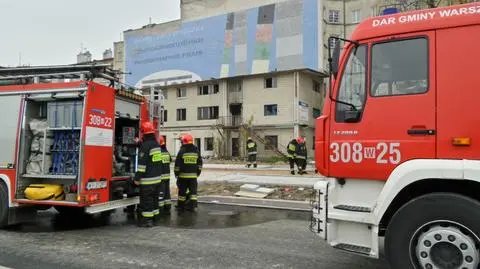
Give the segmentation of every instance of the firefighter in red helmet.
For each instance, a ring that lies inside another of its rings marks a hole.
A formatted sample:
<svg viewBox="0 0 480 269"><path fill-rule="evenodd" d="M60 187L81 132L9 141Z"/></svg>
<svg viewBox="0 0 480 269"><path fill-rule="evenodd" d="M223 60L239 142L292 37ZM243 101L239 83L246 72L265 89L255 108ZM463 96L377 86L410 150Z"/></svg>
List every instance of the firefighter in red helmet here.
<svg viewBox="0 0 480 269"><path fill-rule="evenodd" d="M170 186L170 163L172 162L172 158L166 147L166 142L164 137L160 135L159 139L159 143L161 148L162 156L162 161L163 167L161 179L162 177L159 205L160 213L170 214L171 205Z"/></svg>
<svg viewBox="0 0 480 269"><path fill-rule="evenodd" d="M198 184L197 179L201 173L203 162L198 149L193 143L193 137L189 134L185 134L180 137L182 145L176 157L174 172L177 179L178 193L178 200L177 207L180 212L186 209L193 212L196 208L198 199L197 192L197 188ZM190 198L187 202L187 190L189 191Z"/></svg>
<svg viewBox="0 0 480 269"><path fill-rule="evenodd" d="M137 171L134 178L135 184L139 185L140 193L140 202L138 207L139 213L138 225L142 227L152 227L154 223L158 220L159 211L158 204L159 188L161 181L161 177L163 169L162 160L161 148L155 137L155 130L152 122L147 121L141 124L142 140L139 151Z"/></svg>
<svg viewBox="0 0 480 269"><path fill-rule="evenodd" d="M299 137L296 139L298 144L296 148L295 157L295 158L297 162L298 170L298 174L302 175L308 173L304 170L306 170L307 158L307 149L305 144L305 140L303 137Z"/></svg>

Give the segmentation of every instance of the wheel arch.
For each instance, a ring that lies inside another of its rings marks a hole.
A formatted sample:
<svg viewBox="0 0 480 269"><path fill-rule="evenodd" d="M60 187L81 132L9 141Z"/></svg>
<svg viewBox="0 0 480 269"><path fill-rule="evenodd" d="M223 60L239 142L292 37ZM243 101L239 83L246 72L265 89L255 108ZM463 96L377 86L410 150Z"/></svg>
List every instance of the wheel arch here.
<svg viewBox="0 0 480 269"><path fill-rule="evenodd" d="M0 174L0 184L3 183L7 187L8 203L9 207L12 207L11 187L11 185L10 180L8 176L4 174Z"/></svg>
<svg viewBox="0 0 480 269"><path fill-rule="evenodd" d="M401 207L413 199L429 193L442 192L447 192L461 194L476 200L480 202L480 161L456 160L413 160L405 163L399 166L393 171L380 195L374 212L375 216L375 221L380 227L380 235L382 236L392 217Z"/></svg>

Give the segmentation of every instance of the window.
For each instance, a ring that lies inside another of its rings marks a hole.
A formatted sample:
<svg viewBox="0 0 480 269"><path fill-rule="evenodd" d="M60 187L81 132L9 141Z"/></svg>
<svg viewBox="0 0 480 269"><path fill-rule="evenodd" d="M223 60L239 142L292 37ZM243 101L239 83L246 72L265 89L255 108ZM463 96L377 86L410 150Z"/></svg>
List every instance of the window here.
<svg viewBox="0 0 480 269"><path fill-rule="evenodd" d="M219 91L219 84L215 84L211 85L202 85L198 86L198 95L202 95L217 94Z"/></svg>
<svg viewBox="0 0 480 269"><path fill-rule="evenodd" d="M314 119L315 119L319 117L320 117L321 113L320 109L314 108L311 109L313 110L312 113Z"/></svg>
<svg viewBox="0 0 480 269"><path fill-rule="evenodd" d="M315 150L315 136L313 136L312 150Z"/></svg>
<svg viewBox="0 0 480 269"><path fill-rule="evenodd" d="M270 104L268 105L264 105L264 116L276 116L278 113L278 109L277 104Z"/></svg>
<svg viewBox="0 0 480 269"><path fill-rule="evenodd" d="M424 38L419 38L415 39L405 40L376 44L372 46L372 59L371 96L388 96L397 95L420 94L425 93L428 89L428 41Z"/></svg>
<svg viewBox="0 0 480 269"><path fill-rule="evenodd" d="M167 89L163 89L159 86L155 86L154 89L154 100L160 100L161 95L163 94L163 99L167 99L168 96L167 93L168 92Z"/></svg>
<svg viewBox="0 0 480 269"><path fill-rule="evenodd" d="M318 81L314 80L313 81L313 91L316 92L320 93L321 91L321 85Z"/></svg>
<svg viewBox="0 0 480 269"><path fill-rule="evenodd" d="M351 105L355 106L355 110L362 111L364 105L366 93L365 86L366 88L366 46L363 45L359 47L351 49L347 64L345 66L341 80L340 88L338 94L337 100L350 104L350 105L340 103L336 103L336 122L344 122L345 111L353 110Z"/></svg>
<svg viewBox="0 0 480 269"><path fill-rule="evenodd" d="M177 121L186 121L186 109L184 108L180 109L177 109Z"/></svg>
<svg viewBox="0 0 480 269"><path fill-rule="evenodd" d="M266 140L269 146L274 146L272 147L278 148L278 136L265 136L265 140ZM268 147L266 147L266 150L271 149Z"/></svg>
<svg viewBox="0 0 480 269"><path fill-rule="evenodd" d="M163 138L165 142L165 146L167 143L167 136L166 135L162 135Z"/></svg>
<svg viewBox="0 0 480 269"><path fill-rule="evenodd" d="M275 77L267 77L269 78L265 78L264 83L264 88L276 88L277 86L277 81Z"/></svg>
<svg viewBox="0 0 480 269"><path fill-rule="evenodd" d="M167 110L163 110L162 113L161 122L167 122L168 118L168 114Z"/></svg>
<svg viewBox="0 0 480 269"><path fill-rule="evenodd" d="M359 23L361 20L361 14L359 9L355 10L353 10L352 13L352 23Z"/></svg>
<svg viewBox="0 0 480 269"><path fill-rule="evenodd" d="M188 89L184 88L179 88L175 89L177 90L177 98L182 98L187 96L186 91Z"/></svg>
<svg viewBox="0 0 480 269"><path fill-rule="evenodd" d="M209 107L199 107L198 110L197 119L200 120L207 120L218 119L219 117L219 107L217 106L213 106Z"/></svg>
<svg viewBox="0 0 480 269"><path fill-rule="evenodd" d="M205 140L205 150L208 151L213 151L214 147L214 141L213 137L206 137Z"/></svg>
<svg viewBox="0 0 480 269"><path fill-rule="evenodd" d="M334 38L329 38L328 41L329 45L331 49L335 48L336 45L339 40ZM338 37L337 35L333 35L333 36Z"/></svg>
<svg viewBox="0 0 480 269"><path fill-rule="evenodd" d="M331 23L338 23L340 22L339 17L340 19L340 11L338 10L329 10L328 15L328 22Z"/></svg>

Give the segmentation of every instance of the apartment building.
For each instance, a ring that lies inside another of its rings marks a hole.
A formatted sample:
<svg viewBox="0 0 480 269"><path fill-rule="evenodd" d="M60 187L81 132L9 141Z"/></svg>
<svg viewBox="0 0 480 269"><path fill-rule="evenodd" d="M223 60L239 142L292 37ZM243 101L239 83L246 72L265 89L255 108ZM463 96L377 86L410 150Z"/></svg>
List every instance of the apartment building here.
<svg viewBox="0 0 480 269"><path fill-rule="evenodd" d="M314 126L314 119L320 115L325 93L323 86L323 75L311 70L298 70L229 78L156 88L164 97L164 104L162 133L165 137L169 148L176 152L180 146L177 139L183 132L190 132L195 138L195 143L201 150L204 157L240 157L245 155L245 141L248 136L255 135L271 143L275 147L286 153L286 146L291 139L298 135L306 136L311 158L313 156ZM275 155L274 151L259 142L259 157L267 157Z"/></svg>
<svg viewBox="0 0 480 269"><path fill-rule="evenodd" d="M321 18L322 0L181 0L182 19L162 24L151 24L138 29L125 31L123 45L115 46L115 54L123 54L124 62L121 66L126 73L125 82L142 89L146 95L153 89L156 98L162 98L164 103L162 132L172 153L176 153L180 147L178 137L185 132L192 134L204 157L243 157L245 153L245 143L248 136L254 137L258 144L259 158L266 158L286 152L287 142L300 135L305 136L309 150L309 156L313 157L315 118L320 115L325 95L325 72L323 68L323 50L318 47L322 43L323 22Z"/></svg>
<svg viewBox="0 0 480 269"><path fill-rule="evenodd" d="M329 42L328 38L331 36L337 36L345 38L349 37L357 25L364 19L373 16L377 16L397 11L402 12L412 10L425 9L431 7L444 6L456 4L462 4L472 2L479 2L479 0L326 0L323 7L324 29L323 35L324 61L327 65L328 50L328 46L333 48L336 42Z"/></svg>

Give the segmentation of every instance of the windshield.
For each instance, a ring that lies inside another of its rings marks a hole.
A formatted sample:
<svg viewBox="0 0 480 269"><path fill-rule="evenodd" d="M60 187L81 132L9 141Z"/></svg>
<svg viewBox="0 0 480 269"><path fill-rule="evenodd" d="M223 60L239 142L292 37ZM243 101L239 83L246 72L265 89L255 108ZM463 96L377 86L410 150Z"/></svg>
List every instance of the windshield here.
<svg viewBox="0 0 480 269"><path fill-rule="evenodd" d="M365 100L366 74L366 55L367 47L364 45L351 50L341 78L341 82L337 99L339 101L354 105L357 110L361 111L363 108ZM346 104L338 103L336 105L336 122L343 122L344 111L353 109L352 107Z"/></svg>

